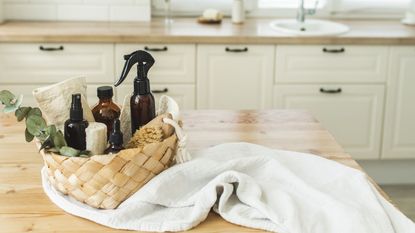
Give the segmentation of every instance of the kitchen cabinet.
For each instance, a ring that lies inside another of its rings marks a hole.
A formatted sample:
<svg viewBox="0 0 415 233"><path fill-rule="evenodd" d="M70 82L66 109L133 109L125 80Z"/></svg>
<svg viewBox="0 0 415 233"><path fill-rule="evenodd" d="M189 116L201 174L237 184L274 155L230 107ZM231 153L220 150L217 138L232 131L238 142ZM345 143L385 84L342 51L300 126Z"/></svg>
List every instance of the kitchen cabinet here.
<svg viewBox="0 0 415 233"><path fill-rule="evenodd" d="M0 84L36 84L40 83L47 84L59 82L71 77L78 76L85 76L88 83L104 83L108 82L112 83L114 79L114 44L45 44L27 43L23 44L19 43L2 43L0 46Z"/></svg>
<svg viewBox="0 0 415 233"><path fill-rule="evenodd" d="M260 109L271 107L273 77L274 45L198 45L197 54L197 107L203 109Z"/></svg>
<svg viewBox="0 0 415 233"><path fill-rule="evenodd" d="M387 76L387 62L389 50L388 46L344 46L312 45L308 46L304 45L299 46L291 45L285 46L277 46L276 52L275 73L275 79L276 83L384 83Z"/></svg>
<svg viewBox="0 0 415 233"><path fill-rule="evenodd" d="M288 109L305 109L310 111L333 135L346 150L356 159L378 159L380 154L384 99L384 85L348 85L344 84L340 85L298 85L276 85L274 89L274 107Z"/></svg>
<svg viewBox="0 0 415 233"><path fill-rule="evenodd" d="M196 50L196 45L192 44L185 45L181 44L116 44L115 47L116 74L116 78L119 78L122 72L125 62L123 58L124 55L129 54L137 50L144 50L152 54L155 59L155 63L149 72L149 76L151 83L164 84L172 84L195 83L195 72L196 66L195 62ZM137 74L135 67L130 72L126 81L131 83Z"/></svg>
<svg viewBox="0 0 415 233"><path fill-rule="evenodd" d="M391 48L390 65L390 69L388 83L388 89L386 105L384 130L383 151L382 158L387 159L415 158L415 93L414 89L415 85L415 46L397 46Z"/></svg>
<svg viewBox="0 0 415 233"><path fill-rule="evenodd" d="M195 109L195 85L175 84L152 84L151 87L154 96L156 100L156 104L158 104L158 99L163 95L167 95L175 99L181 109ZM130 85L123 84L116 88L117 100L118 104L122 104L126 95L130 95L133 91L133 87ZM156 110L158 107L156 105Z"/></svg>

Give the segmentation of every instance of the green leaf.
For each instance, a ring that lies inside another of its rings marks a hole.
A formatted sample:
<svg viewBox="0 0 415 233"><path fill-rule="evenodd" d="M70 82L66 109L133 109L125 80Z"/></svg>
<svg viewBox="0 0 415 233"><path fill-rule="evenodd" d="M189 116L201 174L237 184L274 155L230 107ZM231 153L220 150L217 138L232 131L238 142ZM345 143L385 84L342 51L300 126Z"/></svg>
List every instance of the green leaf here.
<svg viewBox="0 0 415 233"><path fill-rule="evenodd" d="M26 120L26 125L29 132L30 133L35 136L39 136L41 135L43 130L47 127L46 124L45 120L41 117L36 115L30 115Z"/></svg>
<svg viewBox="0 0 415 233"><path fill-rule="evenodd" d="M10 92L11 91L6 90L2 90L1 92L0 90L0 102L1 102L7 107L12 106L10 105L15 105L12 103L14 99L16 99L15 95Z"/></svg>
<svg viewBox="0 0 415 233"><path fill-rule="evenodd" d="M54 138L57 132L56 126L54 125L51 125L47 126L47 128L45 132L47 134L53 138Z"/></svg>
<svg viewBox="0 0 415 233"><path fill-rule="evenodd" d="M23 95L21 95L16 99L12 100L12 104L18 108L20 107L23 101Z"/></svg>
<svg viewBox="0 0 415 233"><path fill-rule="evenodd" d="M32 108L30 107L21 107L15 111L15 116L16 116L18 121L20 122L21 121L28 115L29 111L31 111Z"/></svg>
<svg viewBox="0 0 415 233"><path fill-rule="evenodd" d="M60 154L65 156L72 157L78 157L80 152L80 151L70 147L65 146L61 148L60 147L59 153L60 151Z"/></svg>
<svg viewBox="0 0 415 233"><path fill-rule="evenodd" d="M17 98L18 99L14 98L11 100L10 101L7 96L7 99L8 103L5 103L5 108L3 110L4 113L9 113L14 112L19 109L20 106L23 100L23 96L21 95Z"/></svg>
<svg viewBox="0 0 415 233"><path fill-rule="evenodd" d="M67 146L67 145L62 132L60 131L58 131L53 138L54 146L59 149L65 146Z"/></svg>
<svg viewBox="0 0 415 233"><path fill-rule="evenodd" d="M32 134L28 132L27 127L25 131L25 136L26 142L30 142L33 141L34 137L34 135L32 135Z"/></svg>
<svg viewBox="0 0 415 233"><path fill-rule="evenodd" d="M28 114L28 116L35 115L42 117L42 113L40 109L36 107L34 108L32 108Z"/></svg>
<svg viewBox="0 0 415 233"><path fill-rule="evenodd" d="M9 105L11 106L6 106L3 110L4 113L9 113L14 112L20 107L13 105Z"/></svg>
<svg viewBox="0 0 415 233"><path fill-rule="evenodd" d="M38 140L40 140L41 143L45 142L48 138L49 137L51 136L43 132L42 131L40 135L35 135Z"/></svg>

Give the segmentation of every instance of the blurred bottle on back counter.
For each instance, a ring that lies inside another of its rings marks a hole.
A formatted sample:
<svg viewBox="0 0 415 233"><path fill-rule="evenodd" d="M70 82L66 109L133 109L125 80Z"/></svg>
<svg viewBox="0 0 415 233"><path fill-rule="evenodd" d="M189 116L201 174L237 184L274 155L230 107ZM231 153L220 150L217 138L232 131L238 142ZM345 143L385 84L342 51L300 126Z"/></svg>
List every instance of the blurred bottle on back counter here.
<svg viewBox="0 0 415 233"><path fill-rule="evenodd" d="M232 22L235 24L241 24L244 22L245 18L245 14L244 1L242 0L235 0L233 1L232 10Z"/></svg>
<svg viewBox="0 0 415 233"><path fill-rule="evenodd" d="M95 121L103 123L107 126L107 139L109 138L115 120L119 118L121 111L119 107L112 101L113 93L113 88L110 86L102 86L97 89L97 95L99 99L99 101L94 107L92 110L93 116L94 114Z"/></svg>

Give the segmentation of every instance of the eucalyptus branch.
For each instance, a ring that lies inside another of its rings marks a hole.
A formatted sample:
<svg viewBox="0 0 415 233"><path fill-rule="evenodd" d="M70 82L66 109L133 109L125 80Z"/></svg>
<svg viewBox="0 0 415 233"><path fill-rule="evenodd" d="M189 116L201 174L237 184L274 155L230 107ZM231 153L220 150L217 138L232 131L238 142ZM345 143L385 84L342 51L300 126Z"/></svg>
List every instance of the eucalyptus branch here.
<svg viewBox="0 0 415 233"><path fill-rule="evenodd" d="M83 157L89 154L87 151L81 151L68 147L63 135L62 131L58 130L55 125L48 125L43 117L40 109L36 107L21 107L23 96L16 97L14 94L7 90L2 90L0 93L0 102L5 106L2 112L9 113L14 112L18 122L25 120L26 127L25 132L25 141L30 142L37 138L41 142L41 146L40 150L45 149L50 152L59 153L62 155L73 157L81 156Z"/></svg>

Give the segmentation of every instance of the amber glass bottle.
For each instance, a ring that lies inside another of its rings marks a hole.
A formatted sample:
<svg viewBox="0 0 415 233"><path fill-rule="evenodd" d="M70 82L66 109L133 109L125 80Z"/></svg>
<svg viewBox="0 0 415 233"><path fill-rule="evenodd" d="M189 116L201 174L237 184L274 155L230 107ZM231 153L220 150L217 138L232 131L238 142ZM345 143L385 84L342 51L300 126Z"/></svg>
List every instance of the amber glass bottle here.
<svg viewBox="0 0 415 233"><path fill-rule="evenodd" d="M110 86L102 86L97 89L97 93L99 100L98 104L93 108L92 112L94 116L96 122L100 122L105 124L107 127L107 139L109 138L115 120L119 118L121 111L119 107L112 101L113 93L113 88Z"/></svg>

